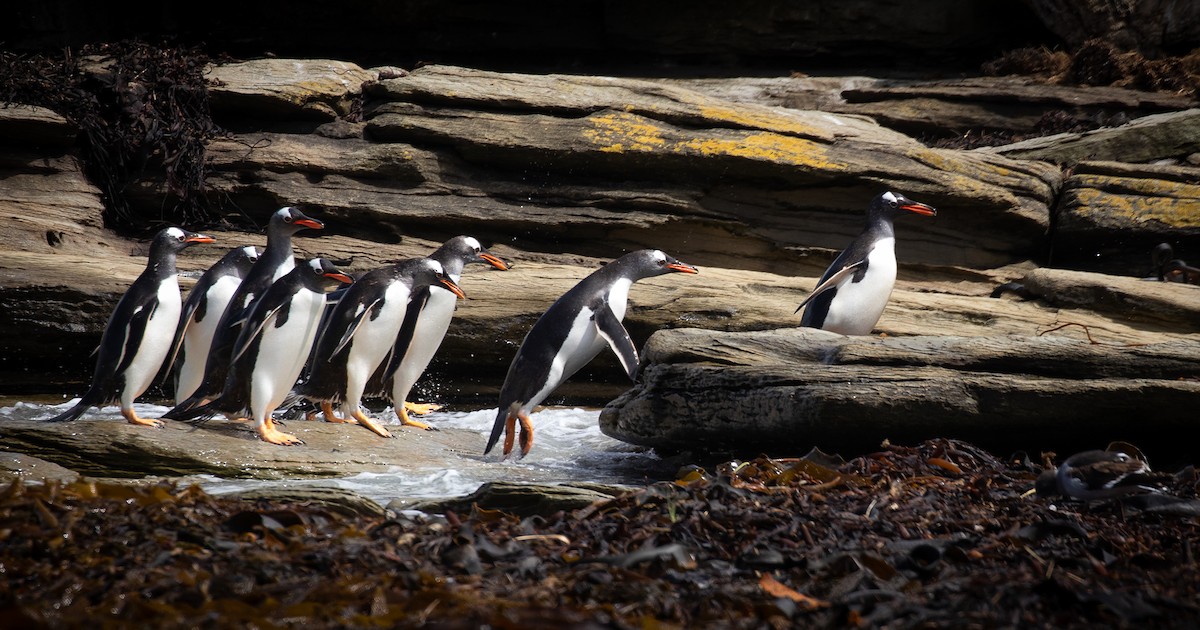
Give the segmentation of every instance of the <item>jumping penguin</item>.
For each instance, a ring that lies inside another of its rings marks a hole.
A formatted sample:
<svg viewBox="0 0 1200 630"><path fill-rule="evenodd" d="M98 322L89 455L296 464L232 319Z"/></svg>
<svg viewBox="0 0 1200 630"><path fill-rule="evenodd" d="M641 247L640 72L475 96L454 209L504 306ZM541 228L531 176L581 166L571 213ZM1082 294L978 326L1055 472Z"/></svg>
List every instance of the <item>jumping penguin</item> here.
<svg viewBox="0 0 1200 630"><path fill-rule="evenodd" d="M225 389L213 402L185 410L173 409L163 417L177 420L202 421L219 412L231 417L250 417L255 423L257 433L264 441L282 445L303 444L296 436L280 432L275 426L270 414L282 403L300 375L314 342L329 288L353 281L326 259L315 258L296 267L270 286L254 304L233 349Z"/></svg>
<svg viewBox="0 0 1200 630"><path fill-rule="evenodd" d="M131 424L161 427L161 421L140 418L133 409L133 402L151 385L171 350L181 312L181 299L176 266L177 253L194 243L213 243L212 237L172 227L160 231L152 241L147 266L118 302L106 325L98 351L98 358L91 387L72 408L50 419L54 422L75 420L92 406L105 405L118 397L122 414Z"/></svg>
<svg viewBox="0 0 1200 630"><path fill-rule="evenodd" d="M265 293L271 284L290 272L295 266L291 236L303 229L323 229L324 224L305 215L295 207L285 207L275 212L268 222L266 247L239 285L217 324L212 343L208 351L203 380L200 386L186 399L177 403L172 412L190 409L216 397L222 392L225 384L233 348L242 330L242 324L254 302Z"/></svg>
<svg viewBox="0 0 1200 630"><path fill-rule="evenodd" d="M175 376L175 398L176 404L191 396L201 384L208 355L217 325L240 284L258 258L258 252L254 246L245 246L230 250L200 277L189 293L184 303L176 341Z"/></svg>
<svg viewBox="0 0 1200 630"><path fill-rule="evenodd" d="M894 286L897 270L893 221L900 210L927 216L936 216L936 210L928 205L912 201L897 193L885 192L874 199L868 209L866 229L832 262L810 295L797 307L796 312L808 305L801 319L802 326L826 330L846 335L869 335L881 316Z"/></svg>
<svg viewBox="0 0 1200 630"><path fill-rule="evenodd" d="M296 390L298 395L319 404L326 419L332 422L357 422L383 437L391 437L390 433L364 413L361 407L361 400L370 379L394 345L414 295L434 283L443 287L459 298L465 297L457 284L447 276L440 262L427 258L408 260L376 269L364 275L350 287L337 303L322 330L313 355L307 379ZM341 403L343 416L337 417L332 406ZM409 420L406 424L428 429L427 425ZM406 415L401 415L401 420L408 420Z"/></svg>
<svg viewBox="0 0 1200 630"><path fill-rule="evenodd" d="M408 396L413 386L424 372L443 341L456 309L457 295L435 283L415 293L395 345L390 356L376 376L380 382L376 388L368 387L368 391L390 389L389 395L401 424L411 424L408 414L425 414L440 408L432 404L419 404L408 402ZM428 257L441 263L448 278L458 284L465 266L470 263L487 263L500 270L508 270L508 264L484 249L477 239L469 236L457 236L446 242Z"/></svg>
<svg viewBox="0 0 1200 630"><path fill-rule="evenodd" d="M1117 451L1088 450L1068 457L1058 468L1043 472L1036 480L1035 487L1038 496L1049 497L1058 495L1083 501L1116 498L1132 494L1161 492L1171 476L1152 472L1147 462L1132 455Z"/></svg>
<svg viewBox="0 0 1200 630"><path fill-rule="evenodd" d="M515 424L519 419L521 426L520 444L522 458L529 453L533 442L533 428L528 414L559 386L595 357L607 345L614 351L631 380L635 380L639 369L637 349L621 323L627 308L629 288L638 280L674 272L699 273L696 268L681 262L658 250L647 249L629 253L594 272L562 296L539 318L525 338L511 364L501 391L497 415L484 454L489 453L499 440L501 432L505 433L504 458L511 453L515 436Z"/></svg>

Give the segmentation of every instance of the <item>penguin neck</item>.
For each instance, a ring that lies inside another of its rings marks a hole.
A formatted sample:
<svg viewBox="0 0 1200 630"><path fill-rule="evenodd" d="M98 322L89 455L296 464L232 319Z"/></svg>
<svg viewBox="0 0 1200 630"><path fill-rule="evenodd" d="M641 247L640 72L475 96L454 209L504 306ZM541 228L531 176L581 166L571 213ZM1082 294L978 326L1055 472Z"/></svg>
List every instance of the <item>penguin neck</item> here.
<svg viewBox="0 0 1200 630"><path fill-rule="evenodd" d="M176 252L168 249L163 251L152 251L149 258L149 262L144 273L163 279L173 276L177 274L177 256Z"/></svg>
<svg viewBox="0 0 1200 630"><path fill-rule="evenodd" d="M891 217L885 216L878 216L871 219L862 235L868 238L872 243L881 239L895 237L893 221Z"/></svg>
<svg viewBox="0 0 1200 630"><path fill-rule="evenodd" d="M259 261L267 261L271 268L276 270L274 279L277 280L294 267L294 256L291 233L282 230L276 231L269 230L267 244Z"/></svg>
<svg viewBox="0 0 1200 630"><path fill-rule="evenodd" d="M441 264L446 275L456 283L458 283L466 264L461 257L447 253L444 254L440 249L428 258L435 260Z"/></svg>

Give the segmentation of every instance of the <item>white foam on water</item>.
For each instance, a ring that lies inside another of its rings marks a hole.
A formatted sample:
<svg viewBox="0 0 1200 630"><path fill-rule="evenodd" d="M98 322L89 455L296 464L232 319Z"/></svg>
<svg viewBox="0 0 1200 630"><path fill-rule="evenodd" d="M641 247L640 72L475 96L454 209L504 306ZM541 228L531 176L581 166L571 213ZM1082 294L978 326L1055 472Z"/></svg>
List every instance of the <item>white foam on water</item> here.
<svg viewBox="0 0 1200 630"><path fill-rule="evenodd" d="M456 457L440 467L408 468L396 465L385 472L362 473L334 479L301 479L274 481L200 476L200 485L211 494L222 494L267 486L286 487L309 486L336 487L353 491L384 504L394 498L436 498L469 494L487 481L506 481L549 484L569 482L594 482L616 484L637 484L669 477L671 467L651 451L623 443L602 434L598 426L599 409L549 407L531 414L536 438L531 453L526 458L501 461L497 448L486 457ZM464 412L434 412L420 418L438 428L451 428L478 432L482 446L490 434L497 411L493 408ZM59 404L51 405L20 402L10 407L0 407L0 419L7 417L44 420L64 411L77 402L78 398ZM169 407L147 403L136 403L135 408L141 417L156 418L169 411ZM88 410L89 417L124 421L117 405Z"/></svg>

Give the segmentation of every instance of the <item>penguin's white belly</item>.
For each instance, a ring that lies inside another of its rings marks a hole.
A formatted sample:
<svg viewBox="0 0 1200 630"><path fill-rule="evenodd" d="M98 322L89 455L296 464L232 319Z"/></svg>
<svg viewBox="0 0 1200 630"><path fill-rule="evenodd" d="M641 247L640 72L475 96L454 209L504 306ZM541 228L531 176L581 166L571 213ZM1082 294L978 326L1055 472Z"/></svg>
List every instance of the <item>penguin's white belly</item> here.
<svg viewBox="0 0 1200 630"><path fill-rule="evenodd" d="M594 313L591 309L583 308L572 322L570 331L554 358L548 371L546 383L539 392L523 405L522 409L527 413L539 404L559 386L600 353L607 343L599 334L594 318Z"/></svg>
<svg viewBox="0 0 1200 630"><path fill-rule="evenodd" d="M424 372L443 341L453 317L456 305L456 296L449 291L438 287L431 287L430 296L421 312L411 341L402 361L393 378L392 391L393 404L401 405L405 402L412 387Z"/></svg>
<svg viewBox="0 0 1200 630"><path fill-rule="evenodd" d="M142 339L135 352L134 357L124 373L125 385L121 394L122 408L129 408L132 404L133 400L145 392L159 371L172 345L181 312L181 297L176 277L161 283L157 294L158 306L147 322Z"/></svg>
<svg viewBox="0 0 1200 630"><path fill-rule="evenodd" d="M208 289L204 318L199 321L194 321L188 328L183 339L183 361L180 366L175 395L177 403L191 396L201 384L209 350L219 322L224 312L240 283L241 279L235 276L222 276Z"/></svg>
<svg viewBox="0 0 1200 630"><path fill-rule="evenodd" d="M255 420L260 422L283 401L302 371L316 334L325 300L324 294L301 288L293 298L287 321L280 327L276 327L274 321L268 323L263 330L251 378L251 409Z"/></svg>
<svg viewBox="0 0 1200 630"><path fill-rule="evenodd" d="M868 269L860 282L853 282L853 273L837 285L837 292L830 304L821 329L847 335L869 335L880 318L893 290L897 272L893 237L879 240L868 255Z"/></svg>
<svg viewBox="0 0 1200 630"><path fill-rule="evenodd" d="M368 312L358 327L351 342L346 363L346 413L356 411L367 381L393 347L406 314L410 292L407 286L400 282L392 282L386 290L381 310L373 320Z"/></svg>

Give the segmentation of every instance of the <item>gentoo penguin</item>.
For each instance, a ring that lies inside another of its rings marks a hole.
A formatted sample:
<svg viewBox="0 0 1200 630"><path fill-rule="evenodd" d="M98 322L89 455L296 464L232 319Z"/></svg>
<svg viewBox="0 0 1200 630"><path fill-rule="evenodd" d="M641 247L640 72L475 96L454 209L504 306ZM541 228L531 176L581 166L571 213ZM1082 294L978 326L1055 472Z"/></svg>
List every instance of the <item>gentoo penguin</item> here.
<svg viewBox="0 0 1200 630"><path fill-rule="evenodd" d="M118 302L106 325L98 351L98 358L91 387L71 409L54 417L51 422L75 420L90 407L110 403L118 394L122 414L132 425L161 426L160 421L140 418L133 409L133 402L150 386L171 350L181 311L181 298L176 269L177 254L193 243L213 243L212 237L172 227L160 231L152 241L147 266Z"/></svg>
<svg viewBox="0 0 1200 630"><path fill-rule="evenodd" d="M252 307L233 349L225 389L213 402L183 410L175 408L163 417L179 420L200 420L219 412L232 417L249 417L254 421L258 434L264 441L284 445L301 444L301 440L275 428L271 415L291 390L308 357L317 333L328 290L339 283L350 283L351 279L326 259L316 258L296 267L270 286Z"/></svg>
<svg viewBox="0 0 1200 630"><path fill-rule="evenodd" d="M1152 275L1156 277L1158 281L1167 281L1165 274L1165 267L1174 257L1173 247L1168 243L1164 242L1157 245L1151 252L1153 265Z"/></svg>
<svg viewBox="0 0 1200 630"><path fill-rule="evenodd" d="M217 323L212 343L209 349L202 383L191 396L178 403L172 411L189 409L215 397L221 393L225 385L232 350L242 329L242 324L254 301L263 295L271 284L292 270L295 266L291 236L303 229L323 229L323 223L307 216L294 207L285 207L275 212L268 222L266 247L240 284Z"/></svg>
<svg viewBox="0 0 1200 630"><path fill-rule="evenodd" d="M512 452L516 421L521 423L521 457L527 455L533 444L533 428L528 414L560 385L596 356L606 344L614 351L632 381L640 368L637 349L621 323L627 307L629 288L638 280L673 272L698 273L696 268L681 262L658 250L647 249L629 253L589 275L557 300L538 320L526 336L511 364L501 391L497 416L485 450L486 455L496 444L502 431L506 434L503 451L505 458Z"/></svg>
<svg viewBox="0 0 1200 630"><path fill-rule="evenodd" d="M1200 268L1190 266L1180 259L1172 259L1163 266L1163 273L1166 281L1183 283L1196 285L1200 285Z"/></svg>
<svg viewBox="0 0 1200 630"><path fill-rule="evenodd" d="M175 400L177 404L190 396L201 385L208 354L217 324L238 287L258 257L258 251L252 245L232 249L205 272L198 280L184 301L176 343L177 355L175 362Z"/></svg>
<svg viewBox="0 0 1200 630"><path fill-rule="evenodd" d="M935 209L927 205L912 201L896 193L886 192L874 198L868 210L866 229L834 260L810 295L797 307L796 312L808 305L801 319L802 326L822 329L846 335L869 335L882 314L894 286L897 270L893 221L899 210L927 216L936 216Z"/></svg>
<svg viewBox="0 0 1200 630"><path fill-rule="evenodd" d="M1035 488L1039 496L1063 496L1083 501L1114 498L1132 494L1164 491L1162 485L1169 478L1164 475L1152 473L1147 463L1126 453L1114 451L1089 450L1068 457L1057 469L1044 471L1037 479Z"/></svg>
<svg viewBox="0 0 1200 630"><path fill-rule="evenodd" d="M410 424L409 413L422 414L438 409L437 405L427 404L423 405L408 402L408 396L413 386L423 373L443 341L456 308L457 295L435 283L415 293L396 343L388 360L377 375L380 379L380 391L387 388L398 418L402 424ZM469 263L487 263L500 270L508 270L508 264L484 249L477 239L469 236L458 236L449 240L428 257L443 265L446 276L458 284L464 268Z"/></svg>
<svg viewBox="0 0 1200 630"><path fill-rule="evenodd" d="M444 287L457 297L463 297L463 293L456 283L447 276L440 262L427 258L407 260L373 270L359 278L339 300L321 331L306 380L297 389L297 394L320 405L327 420L334 422L357 422L383 437L391 437L390 433L362 411L361 400L369 380L394 346L414 294L433 284ZM341 403L343 416L339 418L332 412L334 403ZM425 424L410 421L405 423L427 429Z"/></svg>

